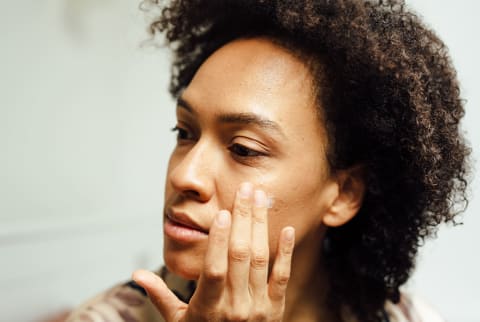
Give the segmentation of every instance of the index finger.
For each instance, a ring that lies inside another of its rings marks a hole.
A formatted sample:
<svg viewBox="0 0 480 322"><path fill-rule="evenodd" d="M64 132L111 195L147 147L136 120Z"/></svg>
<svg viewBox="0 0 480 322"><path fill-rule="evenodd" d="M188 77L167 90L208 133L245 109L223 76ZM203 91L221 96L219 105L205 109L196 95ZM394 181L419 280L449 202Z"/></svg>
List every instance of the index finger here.
<svg viewBox="0 0 480 322"><path fill-rule="evenodd" d="M195 306L199 305L201 309L207 307L214 305L220 299L224 289L228 266L228 246L231 222L230 213L226 210L222 210L217 215L213 223L209 233L208 244L208 248L205 256L204 265L204 270L200 276L197 288L190 303Z"/></svg>

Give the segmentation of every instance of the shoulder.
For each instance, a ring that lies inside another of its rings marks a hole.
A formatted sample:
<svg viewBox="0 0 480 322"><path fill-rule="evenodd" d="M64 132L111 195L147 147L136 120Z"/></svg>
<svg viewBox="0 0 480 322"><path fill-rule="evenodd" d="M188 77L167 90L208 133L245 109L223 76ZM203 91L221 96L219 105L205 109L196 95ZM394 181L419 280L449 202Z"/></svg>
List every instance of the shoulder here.
<svg viewBox="0 0 480 322"><path fill-rule="evenodd" d="M395 304L391 302L387 302L385 308L386 312L389 317L391 322L446 322L432 307L419 297L415 295L410 294L403 292L401 295L400 302Z"/></svg>
<svg viewBox="0 0 480 322"><path fill-rule="evenodd" d="M137 322L163 322L163 319L151 302L143 289L132 281L126 283L117 285L95 296L84 303L71 312L66 322L90 322L97 321L122 322L126 321Z"/></svg>
<svg viewBox="0 0 480 322"><path fill-rule="evenodd" d="M99 294L76 309L70 314L66 322L90 322L97 321L122 322L126 321L137 322L164 322L163 318L151 302L143 288L132 281L115 286L110 289ZM195 283L192 281L186 281L168 272L164 266L157 272L162 278L173 292L183 301L188 302L195 289Z"/></svg>

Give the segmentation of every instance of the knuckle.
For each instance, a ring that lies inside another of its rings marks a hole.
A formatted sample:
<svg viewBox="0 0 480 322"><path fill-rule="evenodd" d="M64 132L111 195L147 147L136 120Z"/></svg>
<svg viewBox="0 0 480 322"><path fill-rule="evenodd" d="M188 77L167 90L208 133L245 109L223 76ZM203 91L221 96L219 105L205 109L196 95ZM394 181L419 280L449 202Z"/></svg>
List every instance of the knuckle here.
<svg viewBox="0 0 480 322"><path fill-rule="evenodd" d="M232 244L229 250L229 256L232 260L237 261L246 261L250 259L250 248L248 245L241 243L234 243L236 244Z"/></svg>
<svg viewBox="0 0 480 322"><path fill-rule="evenodd" d="M265 215L256 213L253 217L254 222L258 224L265 224L267 221L267 219Z"/></svg>
<svg viewBox="0 0 480 322"><path fill-rule="evenodd" d="M275 278L276 283L281 286L285 286L287 285L289 281L290 275L289 271L282 270L278 272Z"/></svg>
<svg viewBox="0 0 480 322"><path fill-rule="evenodd" d="M250 217L250 208L245 205L238 205L240 206L236 207L235 212L236 212L238 216L248 218L246 217Z"/></svg>
<svg viewBox="0 0 480 322"><path fill-rule="evenodd" d="M218 313L214 310L210 309L205 309L204 305L200 306L196 305L193 303L189 305L189 309L191 313L190 315L196 319L193 321L219 321ZM180 318L177 319L180 320Z"/></svg>
<svg viewBox="0 0 480 322"><path fill-rule="evenodd" d="M265 268L268 264L269 259L267 254L263 252L255 252L252 254L251 263L252 268L259 269Z"/></svg>
<svg viewBox="0 0 480 322"><path fill-rule="evenodd" d="M248 311L244 310L233 310L227 314L227 320L230 321L235 322L239 322L248 321L249 317L249 315Z"/></svg>
<svg viewBox="0 0 480 322"><path fill-rule="evenodd" d="M288 244L283 247L282 248L282 254L287 256L291 256L293 252L293 245Z"/></svg>
<svg viewBox="0 0 480 322"><path fill-rule="evenodd" d="M269 297L274 308L275 308L274 311L276 312L280 312L284 311L280 308L283 308L285 303L285 293L283 288L277 286L269 292Z"/></svg>
<svg viewBox="0 0 480 322"><path fill-rule="evenodd" d="M206 280L213 282L219 282L223 281L226 277L226 270L219 268L218 265L207 265L205 268L204 273L203 273Z"/></svg>
<svg viewBox="0 0 480 322"><path fill-rule="evenodd" d="M265 321L267 317L266 315L257 313L253 313L251 319L251 321L257 322L258 320L258 322L263 321Z"/></svg>
<svg viewBox="0 0 480 322"><path fill-rule="evenodd" d="M262 306L255 306L252 311L251 314L251 320L254 321L264 321L268 318L266 309Z"/></svg>
<svg viewBox="0 0 480 322"><path fill-rule="evenodd" d="M213 235L209 237L212 238L212 242L216 245L224 245L228 243L228 236L224 234L218 233L218 232L215 234L211 234Z"/></svg>

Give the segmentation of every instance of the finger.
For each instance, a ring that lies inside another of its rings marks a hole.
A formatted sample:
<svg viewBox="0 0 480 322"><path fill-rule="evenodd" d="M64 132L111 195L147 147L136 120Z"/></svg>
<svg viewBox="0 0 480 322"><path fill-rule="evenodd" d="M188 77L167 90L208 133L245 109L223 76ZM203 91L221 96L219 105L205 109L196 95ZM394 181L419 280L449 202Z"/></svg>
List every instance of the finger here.
<svg viewBox="0 0 480 322"><path fill-rule="evenodd" d="M290 277L292 254L293 254L295 235L294 227L286 227L282 230L279 242L276 257L272 269L268 285L269 296L272 303L276 303L279 304L284 302L287 285Z"/></svg>
<svg viewBox="0 0 480 322"><path fill-rule="evenodd" d="M252 218L252 231L251 254L249 279L250 281L250 288L253 296L256 303L265 297L268 273L269 251L268 240L267 197L264 191L260 190L256 190L254 193L254 202Z"/></svg>
<svg viewBox="0 0 480 322"><path fill-rule="evenodd" d="M222 210L217 215L209 232L208 247L205 257L204 265L204 269L199 279L198 286L196 291L190 303L195 306L204 307L213 307L219 300L224 290L228 267L228 248L231 223L231 218L230 213L226 210Z"/></svg>
<svg viewBox="0 0 480 322"><path fill-rule="evenodd" d="M251 183L243 183L236 195L232 217L232 226L229 244L228 269L228 275L227 280L228 286L232 295L233 305L239 304L237 300L241 301L248 293L248 281L250 262L251 224L252 200L253 187Z"/></svg>
<svg viewBox="0 0 480 322"><path fill-rule="evenodd" d="M186 304L178 299L174 293L170 290L162 279L154 273L144 270L138 270L133 273L132 278L135 282L144 288L153 304L154 304L166 321L171 322L176 322L180 320L180 316L184 314L187 308Z"/></svg>

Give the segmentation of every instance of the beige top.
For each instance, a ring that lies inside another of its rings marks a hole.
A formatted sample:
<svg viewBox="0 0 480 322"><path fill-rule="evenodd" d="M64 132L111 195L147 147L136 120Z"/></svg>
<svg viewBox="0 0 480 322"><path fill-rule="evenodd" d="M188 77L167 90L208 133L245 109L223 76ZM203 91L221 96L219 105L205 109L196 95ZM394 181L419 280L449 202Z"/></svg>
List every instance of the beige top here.
<svg viewBox="0 0 480 322"><path fill-rule="evenodd" d="M164 322L164 320L150 301L141 288L131 283L118 285L88 301L72 312L66 322ZM389 322L446 322L431 307L417 297L403 292L399 303L395 304L388 302L386 303L385 310L389 318ZM159 274L174 293L182 300L188 301L193 293L195 288L194 282L184 280L170 273L165 268L161 268Z"/></svg>

